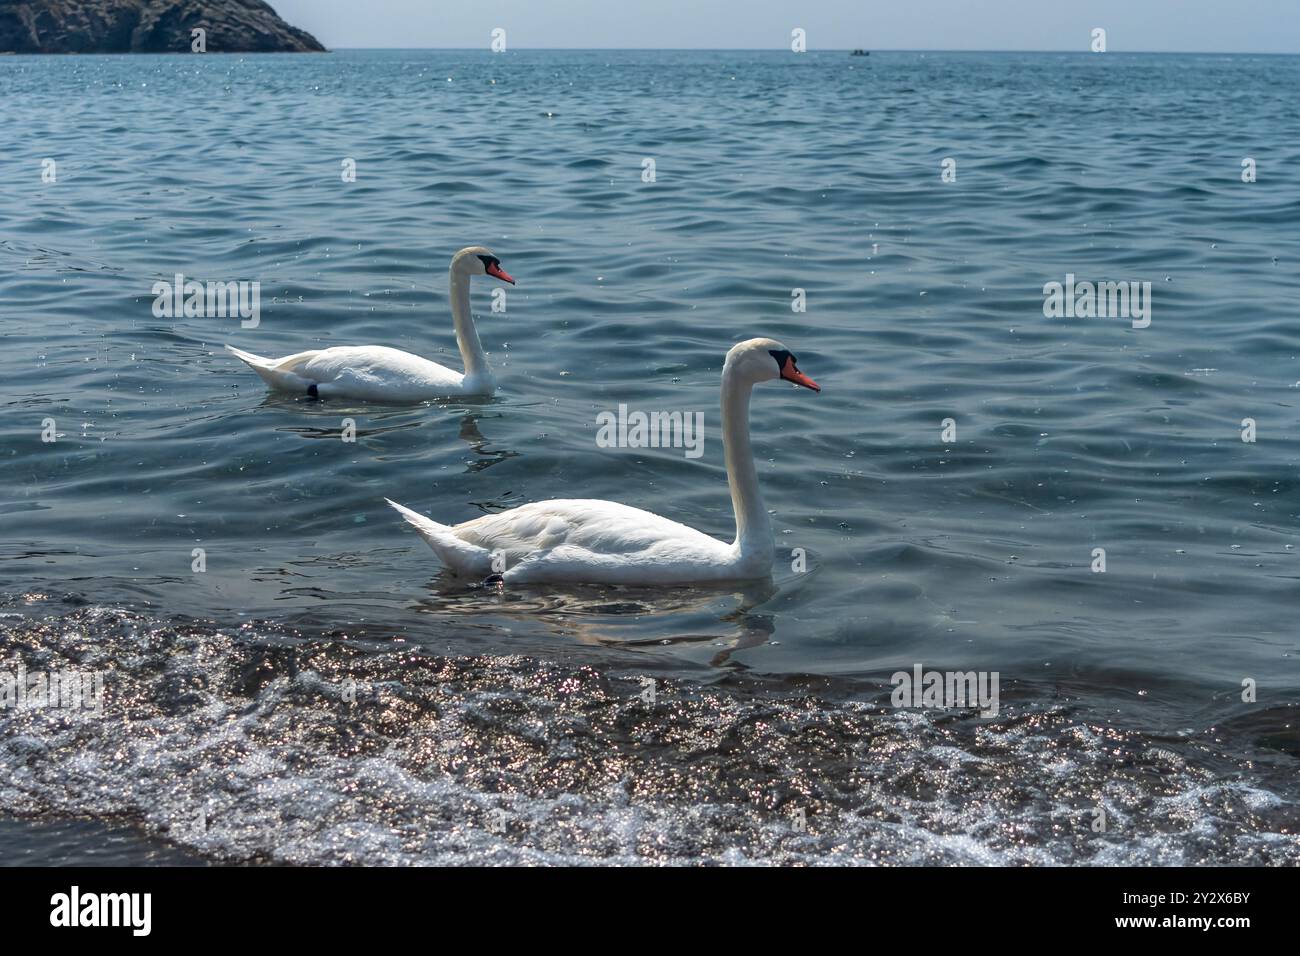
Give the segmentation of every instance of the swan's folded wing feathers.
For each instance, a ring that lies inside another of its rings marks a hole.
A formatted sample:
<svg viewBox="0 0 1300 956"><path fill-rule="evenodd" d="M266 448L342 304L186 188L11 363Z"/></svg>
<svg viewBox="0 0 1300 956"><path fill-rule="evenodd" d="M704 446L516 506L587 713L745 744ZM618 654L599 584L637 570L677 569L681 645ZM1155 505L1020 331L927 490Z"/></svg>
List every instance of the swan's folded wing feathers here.
<svg viewBox="0 0 1300 956"><path fill-rule="evenodd" d="M534 506L525 506L502 513L484 516L456 526L455 533L464 540L481 547L511 555L518 555L552 547L566 540L571 530L570 523L561 516L547 512Z"/></svg>
<svg viewBox="0 0 1300 956"><path fill-rule="evenodd" d="M275 370L283 372L297 371L304 365L320 354L320 350L309 350L283 357L275 361Z"/></svg>
<svg viewBox="0 0 1300 956"><path fill-rule="evenodd" d="M300 372L319 382L334 382L355 388L362 397L371 392L380 398L379 390L408 388L419 389L446 387L453 390L462 383L464 375L422 357L384 346L338 346L304 354L309 357Z"/></svg>
<svg viewBox="0 0 1300 956"><path fill-rule="evenodd" d="M593 500L556 500L529 504L498 514L485 516L457 526L454 532L466 541L491 550L521 555L543 550L577 548L594 555L627 555L651 553L671 554L682 548L698 551L726 548L721 542L694 529L646 511L607 501Z"/></svg>
<svg viewBox="0 0 1300 956"><path fill-rule="evenodd" d="M681 541L659 541L650 547L636 552L619 554L596 552L572 544L529 553L505 572L505 579L513 583L525 583L537 581L584 581L597 580L604 583L637 586L703 581L717 578L719 571L727 566L722 543L709 539L710 543L706 551Z"/></svg>

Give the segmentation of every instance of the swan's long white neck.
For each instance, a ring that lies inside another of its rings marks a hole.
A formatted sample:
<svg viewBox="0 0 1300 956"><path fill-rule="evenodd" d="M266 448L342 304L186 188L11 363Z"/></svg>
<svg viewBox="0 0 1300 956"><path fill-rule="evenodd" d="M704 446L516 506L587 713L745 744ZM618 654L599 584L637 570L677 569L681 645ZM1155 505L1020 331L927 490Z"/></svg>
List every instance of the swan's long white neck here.
<svg viewBox="0 0 1300 956"><path fill-rule="evenodd" d="M750 441L749 410L752 383L741 379L729 363L723 368L721 398L722 430L725 462L736 522L736 538L733 547L739 550L741 558L765 559L769 566L773 550L771 523L762 500Z"/></svg>
<svg viewBox="0 0 1300 956"><path fill-rule="evenodd" d="M452 314L457 343L462 356L466 378L490 374L487 358L479 339L471 314L469 290L470 286L470 277L460 272L453 263L449 273L449 284Z"/></svg>

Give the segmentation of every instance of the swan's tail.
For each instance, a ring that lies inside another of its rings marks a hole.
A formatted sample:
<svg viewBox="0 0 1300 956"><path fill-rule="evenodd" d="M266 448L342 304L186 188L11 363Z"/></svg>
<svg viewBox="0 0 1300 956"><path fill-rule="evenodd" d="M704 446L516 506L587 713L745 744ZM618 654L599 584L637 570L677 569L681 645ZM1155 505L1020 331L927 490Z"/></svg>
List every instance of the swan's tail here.
<svg viewBox="0 0 1300 956"><path fill-rule="evenodd" d="M477 574L486 575L491 572L491 553L458 537L452 528L434 521L385 497L386 502L402 515L407 522L412 525L447 567L458 574Z"/></svg>
<svg viewBox="0 0 1300 956"><path fill-rule="evenodd" d="M291 371L280 369L285 361L266 358L225 345L225 348L255 371L270 388L282 391L302 393L309 393L314 382Z"/></svg>

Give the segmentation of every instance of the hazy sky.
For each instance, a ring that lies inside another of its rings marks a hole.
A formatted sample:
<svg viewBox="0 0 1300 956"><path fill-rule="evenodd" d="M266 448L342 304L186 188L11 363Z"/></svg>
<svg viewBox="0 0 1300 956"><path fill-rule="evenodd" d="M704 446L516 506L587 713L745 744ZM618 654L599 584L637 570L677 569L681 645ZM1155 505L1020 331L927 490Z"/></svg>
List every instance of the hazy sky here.
<svg viewBox="0 0 1300 956"><path fill-rule="evenodd" d="M1106 28L1109 51L1300 52L1300 0L800 0L504 0L269 0L288 22L308 30L329 47L487 47L493 27L505 28L509 46L519 48L788 48L791 28L806 29L809 48L1040 50L1087 50L1092 27Z"/></svg>

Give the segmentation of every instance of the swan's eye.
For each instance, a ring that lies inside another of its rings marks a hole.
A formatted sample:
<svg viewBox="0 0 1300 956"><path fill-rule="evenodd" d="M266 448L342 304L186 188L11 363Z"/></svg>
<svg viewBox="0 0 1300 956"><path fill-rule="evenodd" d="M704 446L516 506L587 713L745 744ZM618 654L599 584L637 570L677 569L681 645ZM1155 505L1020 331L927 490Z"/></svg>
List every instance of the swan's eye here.
<svg viewBox="0 0 1300 956"><path fill-rule="evenodd" d="M769 350L769 354L773 356L778 366L778 374L785 372L787 360L793 365L798 362L795 357L788 351L784 350Z"/></svg>

